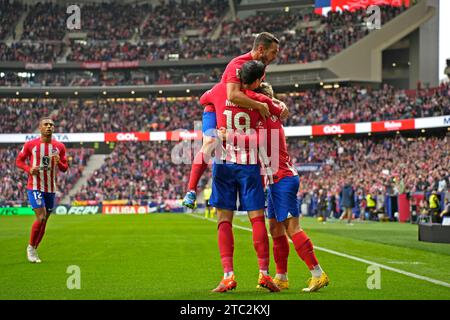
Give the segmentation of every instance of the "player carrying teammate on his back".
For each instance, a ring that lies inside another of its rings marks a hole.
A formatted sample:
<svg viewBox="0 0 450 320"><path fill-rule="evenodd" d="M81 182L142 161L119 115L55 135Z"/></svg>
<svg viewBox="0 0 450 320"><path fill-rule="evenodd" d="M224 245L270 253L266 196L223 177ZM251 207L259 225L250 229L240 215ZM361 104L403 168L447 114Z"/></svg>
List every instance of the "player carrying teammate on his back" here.
<svg viewBox="0 0 450 320"><path fill-rule="evenodd" d="M65 146L52 138L54 127L54 123L51 118L45 117L40 120L39 129L42 137L31 140L25 143L16 160L16 165L29 174L27 188L27 192L30 204L35 212L36 219L32 226L30 241L27 250L27 257L30 262L37 263L41 262L36 250L44 235L47 221L54 207L54 203L56 188L57 167L64 172L68 169ZM29 165L25 162L29 159Z"/></svg>
<svg viewBox="0 0 450 320"><path fill-rule="evenodd" d="M237 208L237 195L239 194L240 210L248 212L248 216L252 224L253 238L254 247L257 254L260 274L258 281L259 285L271 291L280 291L268 273L269 261L269 244L264 215L264 194L262 180L258 163L258 150L244 145L234 142L225 145L226 152L222 152L222 143L217 150L213 166L213 177L212 194L210 200L211 206L217 207L218 229L218 241L224 275L222 280L214 292L224 292L234 289L237 285L234 275L233 262L234 242L232 228L233 213ZM217 127L232 130L242 130L247 133L252 129L256 128L263 119L257 111L242 108L229 101L226 94L226 84L219 83L201 97L200 101L202 105L212 104L215 108L217 119ZM259 61L253 60L243 64L240 75L242 86L246 89L253 90L258 87L264 75L265 65ZM271 112L280 116L281 108L272 105Z"/></svg>
<svg viewBox="0 0 450 320"><path fill-rule="evenodd" d="M226 93L228 101L243 108L258 111L261 116L266 117L270 116L270 114L267 103L262 103L252 99L245 95L241 90L241 82L239 78L239 70L244 63L254 60L260 61L266 66L274 61L279 51L279 40L273 35L267 32L262 32L255 38L252 50L245 54L232 59L227 65L220 82L226 86ZM196 191L199 180L206 169L214 146L216 125L217 123L215 110L213 106L207 105L204 110L202 122L203 140L202 148L196 155L193 162L188 185L188 191L183 200L183 205L191 209L195 208L196 202ZM287 115L287 109L284 103L275 99L275 102L281 106L283 110L283 115Z"/></svg>

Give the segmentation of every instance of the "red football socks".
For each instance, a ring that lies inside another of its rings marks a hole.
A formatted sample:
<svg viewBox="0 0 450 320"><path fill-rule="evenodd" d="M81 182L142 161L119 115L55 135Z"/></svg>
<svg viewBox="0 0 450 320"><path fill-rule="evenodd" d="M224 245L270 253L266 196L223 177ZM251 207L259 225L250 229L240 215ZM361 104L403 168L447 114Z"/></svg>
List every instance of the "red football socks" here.
<svg viewBox="0 0 450 320"><path fill-rule="evenodd" d="M266 228L264 216L259 216L250 220L252 225L253 235L253 242L255 250L257 254L258 260L259 270L268 271L269 267L269 241Z"/></svg>
<svg viewBox="0 0 450 320"><path fill-rule="evenodd" d="M39 220L35 220L32 226L29 244L34 247L36 247L40 232L42 222Z"/></svg>
<svg viewBox="0 0 450 320"><path fill-rule="evenodd" d="M41 225L38 237L36 241L36 243L35 247L37 248L39 245L43 237L45 232L46 224L47 221L43 221L41 224Z"/></svg>
<svg viewBox="0 0 450 320"><path fill-rule="evenodd" d="M289 252L290 248L288 239L286 235L284 235L279 237L273 238L273 250L274 258L276 266L276 273L279 274L285 274L287 273L287 269Z"/></svg>
<svg viewBox="0 0 450 320"><path fill-rule="evenodd" d="M191 190L196 191L198 183L201 177L205 171L208 165L203 152L199 151L196 155L192 164L190 176L188 184L188 190Z"/></svg>
<svg viewBox="0 0 450 320"><path fill-rule="evenodd" d="M225 221L218 224L218 242L220 255L224 273L227 273L233 271L233 263L234 241L231 222Z"/></svg>
<svg viewBox="0 0 450 320"><path fill-rule="evenodd" d="M311 241L304 231L300 231L292 236L292 240L294 244L295 249L300 257L306 264L310 270L315 269L313 268L319 264L313 249L313 245Z"/></svg>

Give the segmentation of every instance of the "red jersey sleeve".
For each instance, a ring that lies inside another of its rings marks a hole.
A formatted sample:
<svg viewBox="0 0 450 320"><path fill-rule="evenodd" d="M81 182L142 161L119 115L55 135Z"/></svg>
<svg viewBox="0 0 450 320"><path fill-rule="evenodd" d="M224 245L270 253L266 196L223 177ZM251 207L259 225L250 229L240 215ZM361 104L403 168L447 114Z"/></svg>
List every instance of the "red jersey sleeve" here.
<svg viewBox="0 0 450 320"><path fill-rule="evenodd" d="M246 90L245 93L248 97L254 100L256 100L260 102L267 103L269 108L269 112L273 115L280 117L282 109L278 106L273 103L273 100L265 95L261 94L255 92L250 90Z"/></svg>
<svg viewBox="0 0 450 320"><path fill-rule="evenodd" d="M241 83L240 76L240 68L236 67L238 66L234 64L232 65L230 65L225 72L224 77L225 83L234 83L239 84Z"/></svg>
<svg viewBox="0 0 450 320"><path fill-rule="evenodd" d="M30 157L31 153L29 148L29 144L27 143L25 143L22 149L19 153L16 159L16 166L21 169L28 173L29 173L31 168L30 166L26 164L26 159Z"/></svg>
<svg viewBox="0 0 450 320"><path fill-rule="evenodd" d="M60 162L58 163L58 167L62 172L66 172L68 168L68 162L66 156L66 150L64 145L62 143L61 145L61 149L59 154L60 158Z"/></svg>
<svg viewBox="0 0 450 320"><path fill-rule="evenodd" d="M200 104L204 106L211 105L213 105L212 98L212 89L211 89L207 91L200 97Z"/></svg>

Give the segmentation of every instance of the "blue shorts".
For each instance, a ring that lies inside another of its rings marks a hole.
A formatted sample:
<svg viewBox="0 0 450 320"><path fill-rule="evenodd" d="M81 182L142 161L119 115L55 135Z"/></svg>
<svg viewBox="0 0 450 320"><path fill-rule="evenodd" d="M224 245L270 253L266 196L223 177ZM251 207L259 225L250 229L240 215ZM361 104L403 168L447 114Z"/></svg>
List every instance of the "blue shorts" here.
<svg viewBox="0 0 450 320"><path fill-rule="evenodd" d="M215 137L217 136L216 131L217 122L216 117L216 113L214 112L203 112L202 121L202 129L203 135L208 136Z"/></svg>
<svg viewBox="0 0 450 320"><path fill-rule="evenodd" d="M297 176L283 177L279 182L269 185L268 190L268 218L272 219L276 218L277 222L282 222L289 217L299 217L299 208L298 204L297 193L299 189L299 177Z"/></svg>
<svg viewBox="0 0 450 320"><path fill-rule="evenodd" d="M212 193L209 201L210 205L217 208L230 210L234 211L237 210L237 196L239 193L239 203L240 201L239 211L251 211L264 209L264 193L261 174L259 165L247 165L230 163L218 164L214 163L212 171L213 180L212 185Z"/></svg>
<svg viewBox="0 0 450 320"><path fill-rule="evenodd" d="M29 201L30 204L33 209L41 208L45 207L48 213L49 213L53 210L55 201L55 193L48 193L37 190L27 190Z"/></svg>

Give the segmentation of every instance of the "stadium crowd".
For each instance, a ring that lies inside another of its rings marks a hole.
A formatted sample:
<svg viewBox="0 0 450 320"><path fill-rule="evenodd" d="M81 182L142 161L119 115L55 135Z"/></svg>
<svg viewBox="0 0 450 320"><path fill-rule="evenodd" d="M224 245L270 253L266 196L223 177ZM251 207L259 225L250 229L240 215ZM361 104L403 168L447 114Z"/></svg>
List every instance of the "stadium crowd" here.
<svg viewBox="0 0 450 320"><path fill-rule="evenodd" d="M171 159L172 150L176 144L172 142L153 143L119 143L114 150L106 159L100 169L96 170L87 182L71 200L94 200L98 201L109 200L129 200L130 204L145 204L151 202L161 203L167 199L179 199L184 192L189 177L190 165L184 164L174 164ZM201 183L203 185L210 175L206 175Z"/></svg>
<svg viewBox="0 0 450 320"><path fill-rule="evenodd" d="M303 91L297 96L285 95L279 97L289 106L290 116L286 122L286 126L319 124L336 123L346 123L400 119L427 117L450 114L450 83L443 83L437 90L420 89L411 94L403 90L399 90L385 84L378 91L354 86L328 90L324 89Z"/></svg>
<svg viewBox="0 0 450 320"><path fill-rule="evenodd" d="M0 6L1 10L0 15L0 40L6 38L11 35L15 38L15 32L14 28L20 16L24 9L24 5L20 2L16 1L4 0L0 0Z"/></svg>
<svg viewBox="0 0 450 320"><path fill-rule="evenodd" d="M29 204L26 194L26 188L28 175L14 165L21 146L0 148L0 183L0 207L9 206L20 206ZM73 187L78 180L82 175L87 162L94 151L93 149L80 148L78 149L69 148L67 151L67 157L69 165L69 170L65 173L60 173L57 178L57 185L58 191L56 194L56 202L60 201Z"/></svg>
<svg viewBox="0 0 450 320"><path fill-rule="evenodd" d="M376 196L393 195L410 192L430 192L434 190L444 192L450 189L450 144L447 137L410 138L400 137L394 138L333 140L329 139L313 141L295 138L290 138L287 143L294 162L299 168L306 163L320 163L321 171L313 172L300 171L301 179L299 198L317 197L318 193L339 198L339 193L348 177L352 177L350 183L362 199L369 193ZM175 143L171 142L151 143L119 143L113 153L109 155L102 167L93 174L72 200L129 200L130 204L140 204L150 201L159 202L163 199L181 199L184 195L190 167L188 164L174 164L171 157ZM211 176L209 169L200 183L203 187Z"/></svg>
<svg viewBox="0 0 450 320"><path fill-rule="evenodd" d="M48 2L38 2L33 6L29 6L28 13L23 24L23 32L21 38L23 40L43 41L62 40L65 35L67 30L66 21L68 17L66 13L67 7L56 3Z"/></svg>
<svg viewBox="0 0 450 320"><path fill-rule="evenodd" d="M222 70L219 68L203 67L192 69L171 68L163 69L136 69L108 71L89 70L71 71L38 71L26 72L26 76L23 76L24 72L14 72L8 71L0 73L0 86L16 86L25 87L48 86L95 86L136 85L170 84L217 83L220 79Z"/></svg>
<svg viewBox="0 0 450 320"><path fill-rule="evenodd" d="M13 99L0 100L0 120L3 124L0 131L6 133L30 132L40 114L51 114L56 120L56 132L105 132L166 131L180 129L194 129L194 121L201 121L203 110L196 96L184 99L156 98L127 101L117 101L102 99L93 100L81 99L40 99L24 101ZM322 89L304 91L296 95L281 95L279 98L286 103L291 113L284 126L289 126L375 121L450 115L450 84L446 83L434 90L422 89L413 93L395 89L385 84L378 91L353 87L343 87L328 90ZM75 122L68 119L80 119Z"/></svg>
<svg viewBox="0 0 450 320"><path fill-rule="evenodd" d="M166 4L162 0L159 5L155 6L146 20L141 31L141 39L166 38L175 37L180 35L189 30L198 30L201 36L208 36L219 24L227 10L228 5L228 1L222 0L212 0L188 1L177 2L173 0L169 0Z"/></svg>
<svg viewBox="0 0 450 320"><path fill-rule="evenodd" d="M365 10L339 13L331 12L326 16L317 15L312 12L312 8L271 13L259 12L244 19L223 22L221 26L221 35L217 38L211 37L211 31L219 25L226 10L227 2L222 0L204 0L193 3L165 3L151 8L147 5L126 4L110 7L105 4L86 5L89 10L83 9L87 16L83 21L83 30L88 33L87 39L52 46L44 45L38 46L25 43L15 43L11 46L0 46L0 61L8 61L53 62L65 52L66 45L70 47L67 61L125 61L140 60L149 61L173 59L173 55L177 54L179 59L204 59L236 56L250 50L254 34L264 30L269 30L280 38L280 52L277 64L304 63L328 58L365 36L369 32L363 18L366 14ZM63 7L55 4L36 4L30 11L24 24L25 28L22 39L46 41L61 40L64 36L66 29L62 24L66 17ZM382 22L385 23L403 11L403 8L382 7ZM186 37L182 31L192 30L201 30L193 37Z"/></svg>
<svg viewBox="0 0 450 320"><path fill-rule="evenodd" d="M113 5L106 3L97 3L87 4L81 7L80 11L82 12L82 28L83 32L88 32L87 37L90 39L107 40L109 41L114 40L131 39L135 34L139 33L139 28L147 14L147 13L151 11L151 4L126 4L116 3Z"/></svg>
<svg viewBox="0 0 450 320"><path fill-rule="evenodd" d="M355 188L363 190L364 192L396 194L408 192L430 192L434 190L450 188L449 180L450 176L450 137L407 138L403 137L396 138L385 138L380 140L370 139L339 139L335 140L329 139L316 142L302 140L294 141L289 140L289 147L295 163L321 163L321 170L315 174L308 174L301 179L301 192L312 190L324 189L332 193L338 192L343 185L346 178L350 177ZM445 180L447 184L445 184L440 180Z"/></svg>

